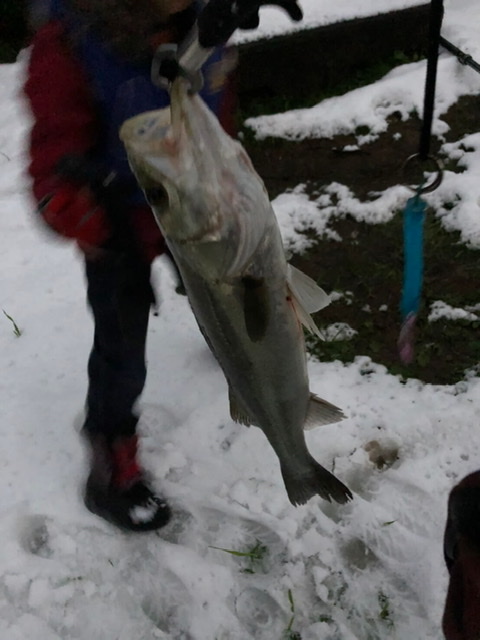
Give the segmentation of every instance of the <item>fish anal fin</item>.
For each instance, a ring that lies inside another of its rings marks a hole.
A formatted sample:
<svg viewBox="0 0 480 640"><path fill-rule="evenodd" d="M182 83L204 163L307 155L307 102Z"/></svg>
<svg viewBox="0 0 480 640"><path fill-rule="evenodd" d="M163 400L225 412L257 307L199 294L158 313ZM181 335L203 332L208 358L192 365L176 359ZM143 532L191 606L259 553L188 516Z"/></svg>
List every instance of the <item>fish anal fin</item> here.
<svg viewBox="0 0 480 640"><path fill-rule="evenodd" d="M324 340L324 336L322 335L315 322L309 313L300 305L295 297L291 295L291 303L296 316L297 316L299 322L305 327L313 334L317 336L319 339Z"/></svg>
<svg viewBox="0 0 480 640"><path fill-rule="evenodd" d="M346 417L342 410L336 406L319 397L312 393L310 397L307 414L304 426L304 430L309 430L319 426L335 423L345 419Z"/></svg>
<svg viewBox="0 0 480 640"><path fill-rule="evenodd" d="M230 413L231 417L234 422L242 424L248 427L254 424L250 417L241 405L231 387L229 385L229 397Z"/></svg>

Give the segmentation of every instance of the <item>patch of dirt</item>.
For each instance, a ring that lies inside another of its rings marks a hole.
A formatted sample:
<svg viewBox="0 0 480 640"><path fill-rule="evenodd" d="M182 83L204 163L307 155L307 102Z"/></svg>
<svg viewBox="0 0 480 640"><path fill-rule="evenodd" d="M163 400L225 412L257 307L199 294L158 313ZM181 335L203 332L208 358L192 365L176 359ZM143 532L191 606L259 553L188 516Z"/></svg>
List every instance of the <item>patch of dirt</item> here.
<svg viewBox="0 0 480 640"><path fill-rule="evenodd" d="M349 362L357 355L366 355L385 365L393 372L435 383L453 383L462 378L466 370L478 367L480 360L480 322L440 320L432 323L427 322L427 311L432 301L441 300L456 307L479 304L478 285L480 278L480 251L468 249L459 243L459 234L445 232L430 211L425 226L425 263L423 305L417 328L416 361L408 367L400 365L396 345L401 322L399 310L403 272L402 212L398 212L388 224L370 225L357 222L347 216L332 225L342 238L343 242L321 239L306 255L294 256L292 262L311 276L327 290L352 291L351 303L344 299L335 302L316 316L317 325L324 326L337 322L346 322L358 332L350 341L324 342L309 339L309 347L322 360L340 359ZM406 159L418 151L420 123L415 116L405 122L395 115L390 120L388 131L372 143L352 152L341 151L345 146L357 144L355 135L291 142L275 140L247 141L245 145L255 167L264 180L271 199L299 184L306 184L308 192L314 193L334 181L347 185L358 198L368 201L368 194L404 182L402 167ZM480 131L480 97L464 97L453 106L444 119L450 124L447 141L456 141L468 134ZM431 153L436 154L440 142L433 140Z"/></svg>

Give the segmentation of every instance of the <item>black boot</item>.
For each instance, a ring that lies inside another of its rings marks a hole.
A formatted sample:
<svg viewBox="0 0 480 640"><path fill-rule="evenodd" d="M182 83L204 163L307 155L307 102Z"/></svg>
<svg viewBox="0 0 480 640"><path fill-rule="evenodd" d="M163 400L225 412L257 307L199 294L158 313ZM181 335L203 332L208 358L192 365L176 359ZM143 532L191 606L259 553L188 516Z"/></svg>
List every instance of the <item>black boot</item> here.
<svg viewBox="0 0 480 640"><path fill-rule="evenodd" d="M103 435L91 435L86 436L91 452L91 469L85 488L85 504L89 510L124 530L135 531L148 531L160 528L167 524L171 516L170 508L162 497L158 496L150 486L137 459L137 436L115 438L110 444Z"/></svg>

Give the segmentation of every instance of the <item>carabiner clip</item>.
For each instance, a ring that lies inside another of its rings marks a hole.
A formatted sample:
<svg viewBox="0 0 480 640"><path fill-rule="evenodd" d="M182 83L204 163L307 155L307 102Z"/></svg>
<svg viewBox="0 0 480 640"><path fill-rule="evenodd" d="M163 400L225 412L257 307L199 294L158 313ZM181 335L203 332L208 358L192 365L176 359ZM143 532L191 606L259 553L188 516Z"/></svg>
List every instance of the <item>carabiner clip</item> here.
<svg viewBox="0 0 480 640"><path fill-rule="evenodd" d="M425 158L421 159L420 153L416 153L408 157L403 166L403 170L404 176L406 176L408 168L415 160L419 163L429 161L433 163L436 175L430 184L422 184L418 186L408 186L419 196L423 194L432 192L438 188L442 182L443 178L443 167L441 162L433 156L429 155Z"/></svg>

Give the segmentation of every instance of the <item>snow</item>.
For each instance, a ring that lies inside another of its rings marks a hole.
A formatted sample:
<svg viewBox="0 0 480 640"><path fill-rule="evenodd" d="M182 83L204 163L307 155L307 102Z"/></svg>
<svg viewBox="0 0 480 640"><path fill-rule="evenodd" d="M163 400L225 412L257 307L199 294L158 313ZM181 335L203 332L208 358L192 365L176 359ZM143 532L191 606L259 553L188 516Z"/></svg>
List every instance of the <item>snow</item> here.
<svg viewBox="0 0 480 640"><path fill-rule="evenodd" d="M306 433L310 452L350 487L355 499L345 507L314 499L298 509L289 505L274 453L259 430L234 424L229 416L225 380L199 334L186 300L174 292L174 280L162 258L153 265L160 298L160 316L151 318L148 349L149 371L141 425L143 459L175 510L173 522L156 534L124 535L88 512L81 502L81 488L87 469L78 433L86 387L86 364L92 337L92 323L86 308L81 260L70 244L53 240L36 221L25 175L25 139L30 123L19 94L24 70L24 54L16 64L0 66L0 253L2 257L0 305L19 327L19 338L7 316L0 315L1 399L0 637L9 640L144 640L159 638L175 640L279 640L287 628L300 632L302 640L437 639L447 582L441 547L448 491L462 476L478 468L480 455L480 378L469 372L454 385L436 386L414 380L402 381L362 354L353 364L308 362L312 391L342 407L349 419ZM405 116L420 107L425 63L400 66L379 82L298 113L272 116L252 122L259 134L302 136L354 131L359 124L367 124L373 136L384 130L387 116L395 109ZM316 220L318 234L329 233L328 220L348 210L356 219L376 223L387 220L409 195L405 186L395 185L367 203L358 202L343 184L334 183L317 200L309 202L301 186L274 201L287 247L299 250L307 246L299 231ZM480 133L443 147L445 152L463 163L463 174L447 173L441 188L427 197L447 228L460 230L464 243L480 246ZM441 56L435 132L445 132L442 113L461 96L480 92L480 77L447 55ZM444 35L480 59L477 0L456 0L447 5ZM393 6L393 0L352 2L317 2L343 19ZM227 552L251 550L266 547L257 561ZM454 319L460 314L438 301L436 311ZM305 10L312 10L318 0L304 1ZM396 8L418 3L396 1ZM465 311L474 315L479 304Z"/></svg>
<svg viewBox="0 0 480 640"><path fill-rule="evenodd" d="M459 308L454 308L442 301L434 301L431 306L428 321L433 322L441 319L462 320L475 322L480 320L479 316L465 309Z"/></svg>
<svg viewBox="0 0 480 640"><path fill-rule="evenodd" d="M320 332L321 336L325 341L329 342L350 340L358 332L346 323L340 322L336 322L326 327Z"/></svg>

